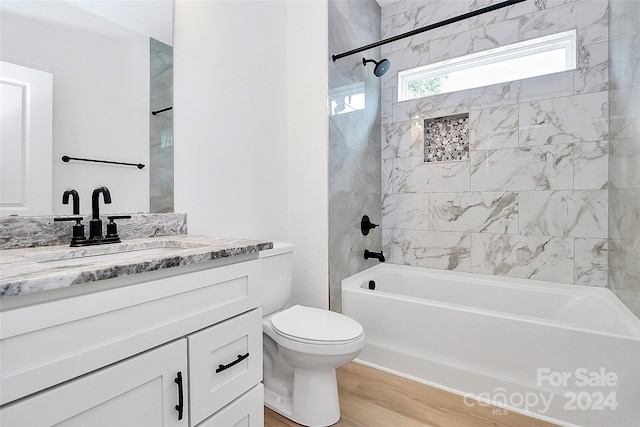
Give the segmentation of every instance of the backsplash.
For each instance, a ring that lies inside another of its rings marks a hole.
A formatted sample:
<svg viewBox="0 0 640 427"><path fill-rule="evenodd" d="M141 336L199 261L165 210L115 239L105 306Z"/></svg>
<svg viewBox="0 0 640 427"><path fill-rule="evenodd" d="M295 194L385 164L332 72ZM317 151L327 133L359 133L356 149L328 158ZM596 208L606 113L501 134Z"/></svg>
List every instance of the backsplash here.
<svg viewBox="0 0 640 427"><path fill-rule="evenodd" d="M382 236L385 256L392 263L586 285L605 286L607 282L608 162L608 4L606 0L582 0L578 2L526 2L382 46L382 55L391 61L393 70L381 78L382 183L383 201ZM397 71L537 37L574 29L578 31L578 64L576 70L397 103ZM382 9L382 38L386 38L495 3L491 1L410 1L394 3ZM460 157L447 162L425 162L425 120L468 113L469 158Z"/></svg>
<svg viewBox="0 0 640 427"><path fill-rule="evenodd" d="M70 244L73 222L54 222L54 216L45 216L23 217L16 216L0 218L0 249L7 249ZM162 213L152 214L130 214L132 218L117 220L119 237L123 240L138 238L187 234L187 215L183 213ZM84 215L85 229L88 233L88 225L91 215ZM106 215L100 217L105 225L108 221Z"/></svg>

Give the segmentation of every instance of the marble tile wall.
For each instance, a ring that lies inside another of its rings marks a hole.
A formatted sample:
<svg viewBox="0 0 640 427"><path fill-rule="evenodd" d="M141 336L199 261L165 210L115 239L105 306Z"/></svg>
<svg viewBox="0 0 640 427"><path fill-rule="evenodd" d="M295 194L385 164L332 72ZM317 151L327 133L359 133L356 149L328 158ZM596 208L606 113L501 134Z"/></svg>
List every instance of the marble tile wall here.
<svg viewBox="0 0 640 427"><path fill-rule="evenodd" d="M366 213L376 225L381 222L380 157L380 80L373 75L373 65L362 66L362 57L379 60L381 50L377 48L329 63L329 93L364 82L365 94L365 109L329 117L329 271L330 309L341 312L341 280L376 264L377 260L363 260L364 248L377 252L381 250L381 232L379 227L371 231L366 237L360 232L360 220ZM380 39L380 8L374 0L329 0L328 7L329 54L338 54Z"/></svg>
<svg viewBox="0 0 640 427"><path fill-rule="evenodd" d="M382 237L385 255L390 262L495 275L599 286L607 285L608 251L609 155L608 4L606 0L548 1L525 2L382 46L382 55L392 62L391 70L381 80ZM397 71L574 28L578 35L578 65L577 70L402 102L397 102ZM491 0L414 0L398 2L382 8L382 39L499 2ZM424 119L469 113L469 159L465 161L425 163L422 157ZM632 72L625 68L620 73Z"/></svg>
<svg viewBox="0 0 640 427"><path fill-rule="evenodd" d="M174 162L173 127L173 111L171 110L155 115L150 115L149 123L150 129L150 163L149 167L150 179L150 212L174 212ZM173 105L173 47L156 40L150 37L150 107L151 111L163 109Z"/></svg>
<svg viewBox="0 0 640 427"><path fill-rule="evenodd" d="M609 45L611 89L609 94L610 110L610 181L609 204L609 286L636 315L640 316L640 110L640 2L634 1L610 0L610 41Z"/></svg>

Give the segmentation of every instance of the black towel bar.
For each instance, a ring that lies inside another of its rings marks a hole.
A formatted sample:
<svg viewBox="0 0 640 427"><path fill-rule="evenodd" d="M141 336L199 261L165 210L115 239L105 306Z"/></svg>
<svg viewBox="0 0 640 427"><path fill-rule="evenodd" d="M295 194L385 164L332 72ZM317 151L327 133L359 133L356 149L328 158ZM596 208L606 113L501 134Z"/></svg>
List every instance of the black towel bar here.
<svg viewBox="0 0 640 427"><path fill-rule="evenodd" d="M63 162L68 162L71 160L83 161L101 163L114 164L131 166L135 166L139 169L143 169L146 165L139 163L138 164L132 163L121 162L101 160L91 159L80 158L70 157L65 155L61 157Z"/></svg>

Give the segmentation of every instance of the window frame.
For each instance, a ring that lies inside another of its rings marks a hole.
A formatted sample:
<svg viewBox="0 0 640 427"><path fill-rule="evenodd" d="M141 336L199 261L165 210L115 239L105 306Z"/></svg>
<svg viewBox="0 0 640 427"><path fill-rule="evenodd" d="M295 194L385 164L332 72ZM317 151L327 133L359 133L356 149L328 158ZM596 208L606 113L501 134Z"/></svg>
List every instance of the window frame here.
<svg viewBox="0 0 640 427"><path fill-rule="evenodd" d="M398 72L398 102L455 92L459 90L466 90L486 86L485 84L472 85L463 89L453 90L422 96L410 96L409 84L418 81L448 74L454 72L528 56L541 53L565 49L565 70L551 72L561 72L575 69L577 60L577 33L576 28L568 31L519 42L508 45L434 63ZM551 74L546 72L515 79L517 80ZM490 83L493 84L506 83L514 79L505 79Z"/></svg>

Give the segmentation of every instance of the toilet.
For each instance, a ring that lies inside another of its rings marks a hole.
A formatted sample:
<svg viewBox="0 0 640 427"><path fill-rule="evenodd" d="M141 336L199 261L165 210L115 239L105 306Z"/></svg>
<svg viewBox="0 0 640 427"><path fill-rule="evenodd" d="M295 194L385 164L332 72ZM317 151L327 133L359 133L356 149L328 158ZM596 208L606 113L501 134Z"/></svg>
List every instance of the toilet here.
<svg viewBox="0 0 640 427"><path fill-rule="evenodd" d="M326 310L296 305L289 307L288 302L292 286L293 244L274 242L274 248L259 252L263 281L260 287L260 306L263 311L263 377L265 406L295 422L307 426L328 426L336 423L340 418L340 411L335 369L340 366L353 360L365 346L365 336L362 326L354 320L344 315Z"/></svg>

